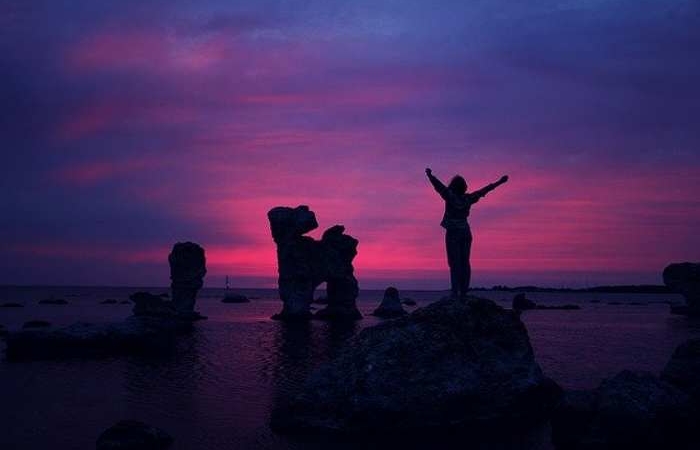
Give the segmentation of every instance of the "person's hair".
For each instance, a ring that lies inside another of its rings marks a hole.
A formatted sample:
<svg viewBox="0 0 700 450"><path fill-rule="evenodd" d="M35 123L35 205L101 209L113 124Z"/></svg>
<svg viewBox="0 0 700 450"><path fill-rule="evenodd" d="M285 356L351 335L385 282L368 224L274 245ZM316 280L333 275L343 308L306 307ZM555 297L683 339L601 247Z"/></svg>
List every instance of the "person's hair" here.
<svg viewBox="0 0 700 450"><path fill-rule="evenodd" d="M459 175L455 175L450 182L448 188L456 194L461 195L465 194L467 190L467 184L464 178Z"/></svg>

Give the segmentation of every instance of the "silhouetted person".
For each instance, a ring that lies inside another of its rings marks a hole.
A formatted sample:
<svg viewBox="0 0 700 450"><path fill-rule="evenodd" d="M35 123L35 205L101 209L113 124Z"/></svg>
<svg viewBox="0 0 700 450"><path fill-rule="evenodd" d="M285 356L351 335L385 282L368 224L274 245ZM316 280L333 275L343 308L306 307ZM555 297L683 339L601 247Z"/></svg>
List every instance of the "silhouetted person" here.
<svg viewBox="0 0 700 450"><path fill-rule="evenodd" d="M472 240L472 236L467 219L471 206L495 188L508 181L508 176L503 176L496 182L488 185L474 192L468 193L466 180L461 175L456 175L447 187L437 178L433 176L430 168L426 168L426 175L435 189L445 201L445 212L441 224L446 230L445 239L448 264L450 268L452 298L465 298L470 285L471 269L469 261Z"/></svg>

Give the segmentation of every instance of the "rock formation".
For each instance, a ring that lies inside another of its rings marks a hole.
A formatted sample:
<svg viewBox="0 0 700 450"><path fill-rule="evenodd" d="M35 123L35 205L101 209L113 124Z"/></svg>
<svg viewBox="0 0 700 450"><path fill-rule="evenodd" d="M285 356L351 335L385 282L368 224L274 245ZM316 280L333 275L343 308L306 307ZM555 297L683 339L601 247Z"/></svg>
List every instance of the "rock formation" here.
<svg viewBox="0 0 700 450"><path fill-rule="evenodd" d="M524 310L535 309L537 305L536 306L535 302L527 298L524 293L519 293L514 296L512 303L512 309L517 310Z"/></svg>
<svg viewBox="0 0 700 450"><path fill-rule="evenodd" d="M204 249L196 243L188 242L175 244L168 258L170 266L170 272L172 296L172 301L179 314L181 315L194 313L194 306L198 290L203 286L203 279L206 274L206 265Z"/></svg>
<svg viewBox="0 0 700 450"><path fill-rule="evenodd" d="M359 291L352 262L357 253L358 241L344 233L344 227L337 225L330 228L324 232L319 242L304 234L318 227L315 215L307 206L298 206L297 208L277 207L268 212L272 237L277 246L279 295L283 303L283 310L272 318L279 319L305 319L311 316L310 309L315 289L324 281L327 286L328 306L316 313L315 317L323 319L357 319L362 318L355 304Z"/></svg>
<svg viewBox="0 0 700 450"><path fill-rule="evenodd" d="M154 295L147 292L136 292L129 297L134 304L132 316L121 322L93 324L80 322L60 328L40 329L26 329L8 334L6 354L9 359L37 359L76 356L84 357L136 353L158 353L172 345L174 336L191 331L193 321L205 318L193 310L197 291L202 286L202 278L206 272L203 249L195 243L177 243L169 257L174 300L169 300L161 295Z"/></svg>
<svg viewBox="0 0 700 450"><path fill-rule="evenodd" d="M692 339L678 346L659 377L651 373L623 371L611 378L605 380L594 390L567 392L562 403L553 416L552 425L552 441L557 449L587 449L640 448L647 449L666 448L693 449L697 447L697 428L700 424L697 414L700 410L700 339Z"/></svg>
<svg viewBox="0 0 700 450"><path fill-rule="evenodd" d="M223 299L221 301L224 303L247 303L251 301L245 295L239 294L230 293L225 295Z"/></svg>
<svg viewBox="0 0 700 450"><path fill-rule="evenodd" d="M390 287L385 290L383 300L379 306L372 314L378 317L385 318L392 318L401 316L408 313L403 308L401 300L399 295L399 291L394 287Z"/></svg>
<svg viewBox="0 0 700 450"><path fill-rule="evenodd" d="M173 441L172 437L162 430L134 420L123 420L114 425L106 430L98 437L96 445L96 450L164 450L170 447Z"/></svg>
<svg viewBox="0 0 700 450"><path fill-rule="evenodd" d="M308 378L300 395L287 407L275 412L272 418L273 430L291 433L309 431L352 433L379 432L383 435L440 428L478 427L487 424L505 427L525 424L547 415L557 402L561 392L556 384L544 376L534 357L526 329L517 313L501 308L492 301L470 297L469 302L439 301L405 316L363 330L343 347L336 358L320 367Z"/></svg>
<svg viewBox="0 0 700 450"><path fill-rule="evenodd" d="M671 264L664 269L663 274L664 283L671 289L682 294L685 298L686 302L686 306L672 306L671 311L677 314L683 314L695 316L700 316L700 263L693 263L686 262Z"/></svg>

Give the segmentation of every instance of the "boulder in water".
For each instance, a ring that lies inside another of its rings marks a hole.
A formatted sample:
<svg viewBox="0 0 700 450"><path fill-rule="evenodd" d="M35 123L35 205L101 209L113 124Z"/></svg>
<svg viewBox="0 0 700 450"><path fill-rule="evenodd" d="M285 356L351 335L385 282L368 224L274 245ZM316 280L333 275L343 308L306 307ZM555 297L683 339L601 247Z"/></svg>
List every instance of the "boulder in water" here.
<svg viewBox="0 0 700 450"><path fill-rule="evenodd" d="M382 302L379 306L372 314L378 317L385 318L393 318L405 315L407 313L403 308L401 300L399 296L399 291L394 287L390 287L385 290Z"/></svg>
<svg viewBox="0 0 700 450"><path fill-rule="evenodd" d="M700 263L696 263L685 262L668 265L663 272L663 279L665 284L671 289L683 295L686 301L686 305L674 305L670 308L672 313L694 316L700 316Z"/></svg>
<svg viewBox="0 0 700 450"><path fill-rule="evenodd" d="M106 299L102 301L101 300L100 304L116 304L118 303L116 299Z"/></svg>
<svg viewBox="0 0 700 450"><path fill-rule="evenodd" d="M40 304L61 305L65 305L69 303L65 299L57 298L47 298L49 299L44 299L39 301L38 303Z"/></svg>
<svg viewBox="0 0 700 450"><path fill-rule="evenodd" d="M245 295L240 294L236 294L230 293L231 294L226 294L222 300L220 300L224 303L246 303L250 301Z"/></svg>
<svg viewBox="0 0 700 450"><path fill-rule="evenodd" d="M625 370L613 377L603 381L599 387L593 390L567 393L563 402L552 417L552 441L557 449L590 449L641 448L647 449L664 448L694 448L694 412L688 395L676 387L652 374Z"/></svg>
<svg viewBox="0 0 700 450"><path fill-rule="evenodd" d="M17 308L24 307L24 305L20 303L14 302L7 302L2 304L1 303L0 307L13 308Z"/></svg>
<svg viewBox="0 0 700 450"><path fill-rule="evenodd" d="M22 328L24 329L37 328L46 328L51 326L51 323L47 321L43 320L31 320L24 323Z"/></svg>
<svg viewBox="0 0 700 450"><path fill-rule="evenodd" d="M164 431L158 428L133 420L123 420L114 425L106 430L98 437L96 445L96 450L164 450L170 447L173 441L172 437Z"/></svg>
<svg viewBox="0 0 700 450"><path fill-rule="evenodd" d="M349 433L402 433L429 429L475 427L487 424L502 426L525 424L546 416L558 401L562 391L553 381L544 376L535 360L526 329L516 312L502 309L492 301L471 297L468 302L440 301L415 311L409 315L365 329L347 343L335 359L323 365L308 378L300 395L287 406L273 413L272 424L274 430L291 433L309 431Z"/></svg>

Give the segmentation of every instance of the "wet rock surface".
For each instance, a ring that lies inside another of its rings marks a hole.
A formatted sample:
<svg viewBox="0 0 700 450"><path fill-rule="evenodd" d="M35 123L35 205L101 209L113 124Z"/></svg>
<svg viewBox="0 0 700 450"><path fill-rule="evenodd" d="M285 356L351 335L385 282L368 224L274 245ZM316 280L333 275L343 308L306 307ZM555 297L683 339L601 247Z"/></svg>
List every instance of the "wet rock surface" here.
<svg viewBox="0 0 700 450"><path fill-rule="evenodd" d="M172 437L164 431L158 428L133 420L125 420L119 422L106 430L98 437L96 445L96 450L163 450L169 448L173 441Z"/></svg>
<svg viewBox="0 0 700 450"><path fill-rule="evenodd" d="M553 381L544 376L534 357L527 332L517 313L502 308L489 300L470 298L469 302L443 300L417 310L411 314L366 329L349 341L334 360L322 366L308 378L300 395L290 404L274 412L272 419L273 430L289 433L314 432L353 433L371 432L400 433L437 428L478 427L485 424L526 424L546 416L558 401L561 391Z"/></svg>

